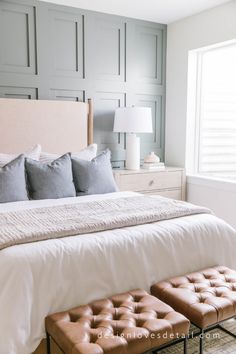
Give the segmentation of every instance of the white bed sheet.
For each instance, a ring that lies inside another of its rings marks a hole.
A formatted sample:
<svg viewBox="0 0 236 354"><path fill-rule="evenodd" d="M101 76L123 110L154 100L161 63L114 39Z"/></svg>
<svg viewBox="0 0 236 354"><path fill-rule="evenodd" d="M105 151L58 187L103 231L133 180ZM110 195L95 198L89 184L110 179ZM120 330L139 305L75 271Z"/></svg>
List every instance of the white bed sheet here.
<svg viewBox="0 0 236 354"><path fill-rule="evenodd" d="M236 269L236 231L225 222L209 214L203 214L173 219L151 224L59 239L38 242L10 247L0 252L0 354L30 354L35 350L44 336L44 319L47 314L67 309L106 296L136 288L142 288L149 290L150 285L157 281L173 276L215 265L225 265ZM127 197L136 194L129 192L122 192L100 196L92 196L54 200L20 202L0 205L0 213L12 210L20 210L28 208L87 201L97 199Z"/></svg>

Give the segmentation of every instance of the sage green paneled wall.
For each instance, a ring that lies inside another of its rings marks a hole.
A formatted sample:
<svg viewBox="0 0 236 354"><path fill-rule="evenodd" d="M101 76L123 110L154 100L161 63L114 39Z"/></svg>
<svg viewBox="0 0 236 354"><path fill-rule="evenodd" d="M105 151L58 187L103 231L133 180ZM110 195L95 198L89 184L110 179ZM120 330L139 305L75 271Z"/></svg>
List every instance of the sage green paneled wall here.
<svg viewBox="0 0 236 354"><path fill-rule="evenodd" d="M153 23L51 4L32 0L18 0L0 1L0 97L37 99L84 100L91 97L94 101L95 115L94 119L95 139L101 149L108 146L112 151L114 165L122 165L125 157L125 135L112 133L114 111L116 107L126 105L135 105L148 106L152 108L154 133L141 135L141 144L142 158L148 151L153 150L163 158L164 152L165 73L166 33L166 26Z"/></svg>

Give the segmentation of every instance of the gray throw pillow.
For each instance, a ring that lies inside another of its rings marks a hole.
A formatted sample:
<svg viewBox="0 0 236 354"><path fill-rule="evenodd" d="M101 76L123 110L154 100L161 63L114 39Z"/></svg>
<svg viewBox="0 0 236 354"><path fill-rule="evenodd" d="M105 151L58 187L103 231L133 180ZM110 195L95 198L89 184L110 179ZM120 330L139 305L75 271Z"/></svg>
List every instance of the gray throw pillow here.
<svg viewBox="0 0 236 354"><path fill-rule="evenodd" d="M29 190L30 197L37 200L40 199L55 199L59 198L72 197L76 196L75 189L73 182L71 159L70 154L68 153L48 164L41 163L41 162L30 159L26 159L26 165L27 179Z"/></svg>
<svg viewBox="0 0 236 354"><path fill-rule="evenodd" d="M20 155L20 156L10 162L4 166L0 168L0 203L14 202L19 201L23 201L28 200L27 190L26 186L25 169L25 159L24 155Z"/></svg>
<svg viewBox="0 0 236 354"><path fill-rule="evenodd" d="M110 160L111 156L110 150L106 149L106 150L96 157L90 161L87 161L72 157L72 166L74 181L75 186L77 195L82 195L101 194L115 192L118 190L113 176L112 168Z"/></svg>

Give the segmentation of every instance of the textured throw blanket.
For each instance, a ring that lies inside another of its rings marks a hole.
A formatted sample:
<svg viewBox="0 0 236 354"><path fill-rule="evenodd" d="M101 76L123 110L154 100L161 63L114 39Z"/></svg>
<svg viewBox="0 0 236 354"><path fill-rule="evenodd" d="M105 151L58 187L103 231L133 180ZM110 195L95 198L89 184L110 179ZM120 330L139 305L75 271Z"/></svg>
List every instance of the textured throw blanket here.
<svg viewBox="0 0 236 354"><path fill-rule="evenodd" d="M48 239L84 234L150 223L190 215L204 213L210 213L210 210L183 202L160 197L139 196L129 197L87 202L48 207L38 208L13 212L8 212L0 214L0 249L20 244Z"/></svg>

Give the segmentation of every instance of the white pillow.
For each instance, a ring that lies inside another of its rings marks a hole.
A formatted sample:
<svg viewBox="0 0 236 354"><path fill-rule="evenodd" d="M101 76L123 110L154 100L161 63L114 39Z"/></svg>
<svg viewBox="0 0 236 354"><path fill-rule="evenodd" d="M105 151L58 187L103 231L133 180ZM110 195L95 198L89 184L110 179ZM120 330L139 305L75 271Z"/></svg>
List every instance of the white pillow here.
<svg viewBox="0 0 236 354"><path fill-rule="evenodd" d="M17 154L8 154L0 153L0 167L2 167L4 166L13 160L17 158L20 154L24 154L25 157L30 158L34 160L39 160L41 152L41 145L37 144L32 148L27 150L26 152Z"/></svg>
<svg viewBox="0 0 236 354"><path fill-rule="evenodd" d="M92 144L87 147L81 150L80 152L76 153L72 153L72 157L75 157L83 160L90 161L97 156L97 144ZM45 152L42 152L40 156L40 161L43 163L50 163L60 157L62 155L49 153Z"/></svg>

